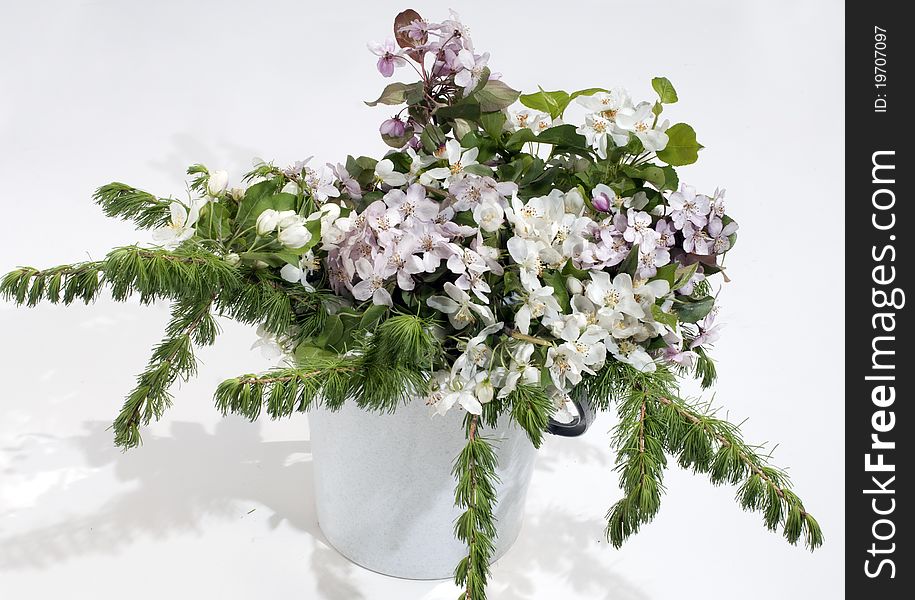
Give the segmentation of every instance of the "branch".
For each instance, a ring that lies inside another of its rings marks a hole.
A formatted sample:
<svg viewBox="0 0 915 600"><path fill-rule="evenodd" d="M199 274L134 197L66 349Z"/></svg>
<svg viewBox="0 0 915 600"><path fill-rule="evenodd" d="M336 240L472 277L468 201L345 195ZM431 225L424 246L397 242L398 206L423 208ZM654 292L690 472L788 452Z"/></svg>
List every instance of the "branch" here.
<svg viewBox="0 0 915 600"><path fill-rule="evenodd" d="M218 329L210 311L215 295L206 299L198 302L176 302L172 309L172 319L166 328L166 336L155 349L145 371L138 376L137 385L127 398L118 417L114 420L115 444L126 449L138 446L142 441L139 431L140 425L148 425L152 419L158 420L171 403L172 398L169 388L179 377L186 381L196 372L197 364L192 344L211 345L215 339Z"/></svg>
<svg viewBox="0 0 915 600"><path fill-rule="evenodd" d="M495 497L494 485L496 480L495 468L496 458L490 443L479 435L479 415L468 415L466 421L467 444L454 463L453 473L457 481L455 505L466 510L458 517L455 526L455 536L468 545L468 552L455 569L455 583L463 588L464 600L485 600L490 560L494 549L493 541L496 536L493 512Z"/></svg>

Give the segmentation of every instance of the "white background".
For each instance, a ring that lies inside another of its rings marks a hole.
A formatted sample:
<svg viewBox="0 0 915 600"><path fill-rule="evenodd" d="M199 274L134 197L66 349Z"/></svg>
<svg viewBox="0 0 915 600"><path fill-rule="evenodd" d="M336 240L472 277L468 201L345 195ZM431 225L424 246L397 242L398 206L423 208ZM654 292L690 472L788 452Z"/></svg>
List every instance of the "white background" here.
<svg viewBox="0 0 915 600"><path fill-rule="evenodd" d="M790 467L798 491L826 530L827 545L813 555L764 530L759 515L742 513L733 501L734 490L674 468L666 477L668 491L657 519L618 551L603 541L603 514L619 495L608 441L614 418L604 415L584 439L550 439L536 467L524 528L516 546L493 570L492 597L505 599L836 598L843 594L843 270L844 17L838 1L722 2L463 2L456 7L507 82L524 90L626 85L636 97L651 98L650 76L667 75L682 99L668 110L672 119L693 123L705 148L698 164L681 170L681 178L707 191L727 187L730 213L741 222L740 242L727 261L732 282L721 293L725 334L715 349L720 373L716 399L752 440L780 442L774 461ZM164 421L146 430L144 447L124 455L112 447L109 425L167 319L166 308L100 301L89 307L18 309L0 303L0 598L246 598L397 599L454 597L456 590L447 582L408 582L377 575L350 564L325 544L314 520L307 417L276 423L222 419L212 407L211 392L219 380L266 367L259 354L249 351L255 333L227 321L217 347L202 350L199 378L181 387ZM315 153L320 161L383 152L376 128L390 110L362 105L384 86L364 42L388 36L392 16L405 5L391 2L116 2L112 0L4 2L0 27L0 271L101 257L114 245L148 241L127 223L107 220L89 199L94 187L116 179L165 195L183 193L185 166L197 161L231 171L235 183L254 155L275 159L280 166ZM445 17L447 4L414 6L434 21Z"/></svg>

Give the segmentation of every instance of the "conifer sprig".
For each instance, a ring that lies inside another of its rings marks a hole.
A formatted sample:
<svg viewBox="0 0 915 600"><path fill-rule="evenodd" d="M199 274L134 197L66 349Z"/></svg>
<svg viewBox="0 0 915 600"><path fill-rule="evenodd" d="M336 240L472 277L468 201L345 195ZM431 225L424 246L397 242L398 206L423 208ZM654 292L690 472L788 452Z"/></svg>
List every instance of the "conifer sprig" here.
<svg viewBox="0 0 915 600"><path fill-rule="evenodd" d="M617 370L616 389L622 393L618 411L620 419L613 442L618 451L618 469L624 496L608 512L607 534L609 541L618 547L643 524L652 520L657 513L663 488L663 471L667 463L665 454L673 456L681 467L709 475L713 484L739 484L737 499L744 509L762 512L765 525L771 530L781 529L786 540L795 545L803 535L806 547L812 550L822 545L823 535L815 518L807 512L800 499L790 488L790 480L783 471L768 464L767 458L743 440L736 425L717 417L709 407L692 404L678 397L674 376L663 367L652 373L642 373L622 364ZM595 379L589 383L595 391L610 383Z"/></svg>
<svg viewBox="0 0 915 600"><path fill-rule="evenodd" d="M170 205L172 200L158 198L152 194L125 184L117 182L113 182L98 188L93 195L95 202L101 206L105 215L111 217L134 221L141 229L149 229L165 225L170 221Z"/></svg>
<svg viewBox="0 0 915 600"><path fill-rule="evenodd" d="M212 297L200 300L176 302L173 306L171 320L167 326L165 337L155 348L145 371L138 376L136 387L128 396L118 416L113 423L116 444L126 449L138 446L142 442L138 427L147 425L154 419L158 420L171 403L172 397L169 389L177 379L187 380L196 373L197 364L193 345L212 345L218 332L218 327L211 313Z"/></svg>
<svg viewBox="0 0 915 600"><path fill-rule="evenodd" d="M495 486L497 482L495 453L491 445L480 433L480 416L468 414L465 423L467 443L453 465L453 474L457 482L455 497L455 505L464 510L455 523L455 536L467 545L468 552L455 569L455 583L464 590L459 598L466 600L485 600L490 561L493 553L496 533L493 511L495 500Z"/></svg>

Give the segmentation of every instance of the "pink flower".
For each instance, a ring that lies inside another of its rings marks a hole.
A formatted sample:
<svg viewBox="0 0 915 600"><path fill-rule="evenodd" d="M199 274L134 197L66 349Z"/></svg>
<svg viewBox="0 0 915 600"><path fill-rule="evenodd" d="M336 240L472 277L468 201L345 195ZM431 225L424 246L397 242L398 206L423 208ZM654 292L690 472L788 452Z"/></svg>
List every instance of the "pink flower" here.
<svg viewBox="0 0 915 600"><path fill-rule="evenodd" d="M404 66L408 63L402 55L402 51L396 45L393 39L389 38L382 43L369 43L368 48L371 52L379 57L377 64L378 71L385 77L391 77L396 67Z"/></svg>

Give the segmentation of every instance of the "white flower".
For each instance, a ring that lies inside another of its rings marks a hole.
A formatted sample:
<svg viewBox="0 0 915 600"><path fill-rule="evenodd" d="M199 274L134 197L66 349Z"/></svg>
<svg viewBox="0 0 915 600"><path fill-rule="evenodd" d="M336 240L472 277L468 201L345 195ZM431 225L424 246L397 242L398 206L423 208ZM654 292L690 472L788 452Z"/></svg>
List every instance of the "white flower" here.
<svg viewBox="0 0 915 600"><path fill-rule="evenodd" d="M651 216L648 212L634 210L630 208L627 213L628 226L623 235L624 239L628 242L642 245L643 246L650 245L653 249L655 240L650 244L643 243L645 235L652 236L657 233L651 228L652 222Z"/></svg>
<svg viewBox="0 0 915 600"><path fill-rule="evenodd" d="M629 364L641 372L654 372L656 369L656 365L651 357L643 347L627 339L623 339L618 342L609 337L605 342L607 348L617 360Z"/></svg>
<svg viewBox="0 0 915 600"><path fill-rule="evenodd" d="M475 221L480 227L484 231L491 233L497 231L503 224L505 220L503 208L498 203L486 200L479 203L473 208L472 213Z"/></svg>
<svg viewBox="0 0 915 600"><path fill-rule="evenodd" d="M584 200L578 188L574 187L565 193L563 197L565 212L573 215L580 216L582 213L584 206Z"/></svg>
<svg viewBox="0 0 915 600"><path fill-rule="evenodd" d="M516 112L509 112L509 122L514 130L529 129L535 133L539 133L543 129L549 126L550 122L547 114L537 111L523 109ZM541 129L540 124L545 124L546 126Z"/></svg>
<svg viewBox="0 0 915 600"><path fill-rule="evenodd" d="M594 94L586 96L580 96L576 98L577 102L591 112L599 114L603 118L608 121L614 121L620 109L631 107L631 101L628 92L624 89L620 88L616 88L607 92L598 92Z"/></svg>
<svg viewBox="0 0 915 600"><path fill-rule="evenodd" d="M538 243L533 241L514 236L507 241L507 248L511 258L520 266L520 280L527 290L533 290L541 287L539 277L543 269Z"/></svg>
<svg viewBox="0 0 915 600"><path fill-rule="evenodd" d="M271 362L275 362L287 353L278 342L276 336L270 332L266 330L264 326L260 325L257 329L258 338L251 347L252 350L259 349L263 357Z"/></svg>
<svg viewBox="0 0 915 600"><path fill-rule="evenodd" d="M617 113L615 119L618 134L628 136L629 131L634 133L641 142L646 151L655 152L662 150L667 146L669 139L667 134L663 130L667 128L663 125L655 126L654 122L656 118L652 111L652 104L648 102L643 102L632 108L622 108ZM625 142L616 141L618 145L625 145Z"/></svg>
<svg viewBox="0 0 915 600"><path fill-rule="evenodd" d="M406 176L402 173L395 171L393 162L389 159L381 159L376 165L374 172L375 181L394 187L399 187L404 185L408 182Z"/></svg>
<svg viewBox="0 0 915 600"><path fill-rule="evenodd" d="M517 329L524 334L528 334L530 329L530 323L532 318L539 318L545 316L549 318L554 318L561 312L561 308L553 293L554 289L548 286L537 289L528 291L521 306L516 313L514 319Z"/></svg>
<svg viewBox="0 0 915 600"><path fill-rule="evenodd" d="M462 329L476 321L475 313L487 324L494 323L494 315L488 307L473 303L470 296L451 282L445 282L444 287L447 296L432 296L426 301L429 306L447 315L452 326L456 329Z"/></svg>
<svg viewBox="0 0 915 600"><path fill-rule="evenodd" d="M307 281L307 276L320 268L320 261L311 250L300 258L298 266L290 264L284 265L281 269L280 274L283 279L291 283L301 283L304 288L309 292L314 292L315 288Z"/></svg>
<svg viewBox="0 0 915 600"><path fill-rule="evenodd" d="M707 223L711 205L710 199L706 195L696 194L695 188L684 184L679 191L672 193L668 200L668 213L671 217L677 229L683 229L687 221L700 228L704 227Z"/></svg>
<svg viewBox="0 0 915 600"><path fill-rule="evenodd" d="M320 203L324 202L331 197L335 198L340 196L340 191L334 186L335 176L332 170L326 166L322 166L317 171L306 167L304 181L311 192L312 197Z"/></svg>
<svg viewBox="0 0 915 600"><path fill-rule="evenodd" d="M361 281L354 286L352 290L353 296L358 300L367 300L371 298L374 304L392 306L393 302L389 292L384 287L385 279L382 273L385 267L385 258L379 254L375 259L374 264L365 258L361 258L355 262L355 269Z"/></svg>
<svg viewBox="0 0 915 600"><path fill-rule="evenodd" d="M561 346L567 346L574 350L581 358L581 363L588 367L600 368L605 360L607 347L602 343L608 336L606 330L597 325L588 325L585 330L578 333L573 333L568 328L563 332L566 343ZM588 368L588 372L594 372Z"/></svg>
<svg viewBox="0 0 915 600"><path fill-rule="evenodd" d="M288 248L295 249L304 247L312 239L312 235L305 225L305 220L291 211L284 211L280 213L278 241L284 246ZM285 217L285 213L294 213Z"/></svg>
<svg viewBox="0 0 915 600"><path fill-rule="evenodd" d="M452 376L459 376L466 381L472 379L479 370L488 370L492 357L492 351L485 343L486 337L503 329L503 322L497 322L489 325L467 341L466 347L463 353L457 358L452 367Z"/></svg>
<svg viewBox="0 0 915 600"><path fill-rule="evenodd" d="M433 179L445 181L445 185L447 186L461 179L466 175L465 171L467 167L478 164L476 159L480 150L475 147L467 150L463 150L459 141L452 139L446 143L445 150L449 166L431 169L425 174Z"/></svg>
<svg viewBox="0 0 915 600"><path fill-rule="evenodd" d="M256 231L258 235L265 235L275 230L279 223L280 219L279 212L273 209L265 209L258 217L256 221Z"/></svg>
<svg viewBox="0 0 915 600"><path fill-rule="evenodd" d="M163 248L173 249L190 238L195 234L195 225L199 217L199 205L195 202L191 202L190 212L180 202L174 201L169 204L171 218L169 224L155 229L151 232L154 240L160 243Z"/></svg>
<svg viewBox="0 0 915 600"><path fill-rule="evenodd" d="M534 346L530 343L524 342L519 344L511 354L511 363L509 368L505 374L503 383L498 394L498 398L504 398L514 391L519 383L530 385L534 385L539 382L540 374L539 369L531 365L531 360L534 350Z"/></svg>
<svg viewBox="0 0 915 600"><path fill-rule="evenodd" d="M576 133L584 136L587 142L595 151L600 159L606 159L608 145L607 136L610 132L612 128L612 123L608 120L597 114L590 114L585 116L584 124L576 129Z"/></svg>
<svg viewBox="0 0 915 600"><path fill-rule="evenodd" d="M210 172L207 185L207 194L214 198L219 197L225 193L228 183L228 173L223 170L218 170Z"/></svg>
<svg viewBox="0 0 915 600"><path fill-rule="evenodd" d="M584 363L581 354L567 343L559 346L549 348L545 364L548 369L554 385L561 389L566 389L567 383L573 385L578 384L581 380L581 373L588 370Z"/></svg>
<svg viewBox="0 0 915 600"><path fill-rule="evenodd" d="M457 72L454 77L455 86L464 87L464 96L469 95L477 86L481 81L483 70L486 66L489 58L489 52L479 56L475 56L472 51L465 48L460 51L457 56L457 62L463 69Z"/></svg>
<svg viewBox="0 0 915 600"><path fill-rule="evenodd" d="M601 271L590 271L591 281L586 288L586 297L599 307L598 312L604 316L614 318L621 314L626 314L636 318L644 317L644 310L634 297L631 277L625 273L620 273L611 281L608 273Z"/></svg>

